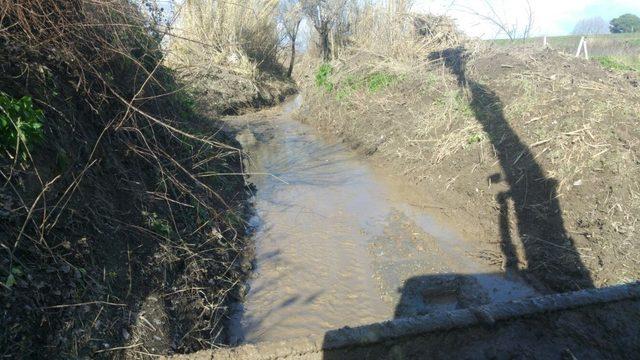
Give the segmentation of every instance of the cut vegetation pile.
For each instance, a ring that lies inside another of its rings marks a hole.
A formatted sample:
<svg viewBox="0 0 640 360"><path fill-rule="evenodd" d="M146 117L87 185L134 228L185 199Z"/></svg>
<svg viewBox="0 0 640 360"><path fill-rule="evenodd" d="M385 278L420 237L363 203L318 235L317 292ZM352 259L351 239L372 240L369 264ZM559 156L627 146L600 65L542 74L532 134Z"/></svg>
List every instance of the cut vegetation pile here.
<svg viewBox="0 0 640 360"><path fill-rule="evenodd" d="M1 2L0 9L0 279L0 355L4 358L65 358L136 357L159 353L186 352L214 346L226 342L224 323L229 301L238 295L238 285L248 267L242 265L245 246L242 236L244 185L242 177L217 175L241 172L241 160L232 140L216 132L215 123L199 118L193 110L193 100L182 91L172 72L164 67L160 45L165 38L157 23L159 13L153 7L143 10L125 0L22 0Z"/></svg>
<svg viewBox="0 0 640 360"><path fill-rule="evenodd" d="M327 64L307 63L303 77L305 98L304 119L317 127L342 138L386 168L414 183L434 205L441 206L451 221L458 222L466 238L483 242L487 250L477 255L507 270L520 273L541 291L563 291L628 281L640 277L640 247L637 241L640 212L639 158L640 144L640 94L636 85L622 74L605 70L597 63L564 55L552 50L539 50L528 47L494 49L475 42L438 42L433 39L456 39L455 35L425 33L410 27L404 27L402 53L393 53L400 45L385 44L385 48L354 46L343 50L339 58ZM369 36L376 38L382 36L372 30Z"/></svg>

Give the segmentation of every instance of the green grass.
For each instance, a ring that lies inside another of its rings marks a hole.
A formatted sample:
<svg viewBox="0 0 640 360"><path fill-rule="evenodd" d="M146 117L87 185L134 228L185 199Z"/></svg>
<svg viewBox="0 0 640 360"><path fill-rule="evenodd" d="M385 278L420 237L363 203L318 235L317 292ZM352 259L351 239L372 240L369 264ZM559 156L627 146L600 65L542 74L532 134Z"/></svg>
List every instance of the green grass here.
<svg viewBox="0 0 640 360"><path fill-rule="evenodd" d="M317 86L323 88L328 92L333 92L334 85L329 79L329 78L333 72L333 68L330 64L326 63L322 64L316 73L315 78L315 82Z"/></svg>
<svg viewBox="0 0 640 360"><path fill-rule="evenodd" d="M145 220L147 226L156 233L166 237L169 237L172 233L172 229L169 223L169 221L160 217L154 212L141 211L141 213Z"/></svg>
<svg viewBox="0 0 640 360"><path fill-rule="evenodd" d="M394 75L382 72L378 72L371 75L368 80L368 88L369 92L374 93L379 91L387 87L397 80L398 77Z"/></svg>
<svg viewBox="0 0 640 360"><path fill-rule="evenodd" d="M611 34L587 36L587 42L590 56L594 60L600 63L605 68L616 71L640 71L640 32L635 33ZM556 36L547 38L548 43L551 48L570 54L575 54L581 37L577 35L570 35L568 36ZM499 47L507 47L522 44L539 45L542 50L543 41L542 37L528 38L530 39L512 41L508 39L489 40L489 42Z"/></svg>
<svg viewBox="0 0 640 360"><path fill-rule="evenodd" d="M640 32L634 33L612 34L595 35L588 36L588 39L595 40L603 40L615 42L626 42L635 45L640 45ZM565 36L548 36L547 39L549 46L556 48L561 48L569 46L573 46L576 50L581 37L580 35L567 35ZM543 37L532 37L525 40L521 39L517 39L513 41L509 39L501 39L487 40L487 41L500 46L508 46L514 44L520 44L524 43L529 44L543 44Z"/></svg>
<svg viewBox="0 0 640 360"><path fill-rule="evenodd" d="M640 53L640 33L629 33L625 34L612 34L588 36L587 41L590 57L609 57L637 59ZM570 54L575 54L579 44L581 36L569 35L571 36L562 36L548 37L547 42L551 48ZM515 45L528 44L534 46L539 46L542 50L543 39L539 37L522 40L511 41L507 39L489 40L489 42L499 47L507 47Z"/></svg>
<svg viewBox="0 0 640 360"><path fill-rule="evenodd" d="M335 86L336 90L336 99L340 101L348 99L354 92L364 89L370 93L375 93L380 91L398 81L403 77L384 72L375 72L365 76L358 76L350 75Z"/></svg>
<svg viewBox="0 0 640 360"><path fill-rule="evenodd" d="M475 133L471 135L470 135L467 140L467 143L471 145L472 144L482 142L485 138L484 134L482 133Z"/></svg>
<svg viewBox="0 0 640 360"><path fill-rule="evenodd" d="M627 60L610 56L605 56L601 57L595 57L594 60L598 62L607 69L617 71L640 71L640 61Z"/></svg>
<svg viewBox="0 0 640 360"><path fill-rule="evenodd" d="M361 85L362 80L357 78L353 75L350 75L345 78L343 82L340 83L336 94L336 100L342 101L346 99L351 96L351 94L358 90Z"/></svg>

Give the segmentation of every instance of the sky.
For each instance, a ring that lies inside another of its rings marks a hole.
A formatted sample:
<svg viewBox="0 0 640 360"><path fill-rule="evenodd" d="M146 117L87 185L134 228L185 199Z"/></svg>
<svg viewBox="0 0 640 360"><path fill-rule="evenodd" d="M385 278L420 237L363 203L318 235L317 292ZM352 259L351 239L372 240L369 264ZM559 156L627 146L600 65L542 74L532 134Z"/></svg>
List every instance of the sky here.
<svg viewBox="0 0 640 360"><path fill-rule="evenodd" d="M640 0L530 0L534 23L531 35L547 35L552 36L570 34L577 22L581 19L599 16L608 22L613 18L626 13L632 13L640 16ZM526 23L526 17L527 0L416 0L414 10L421 12L428 12L438 14L445 14L454 18L462 30L469 35L486 39L505 37L504 33L500 34L496 27L481 19L472 13L490 14L490 11L486 3L490 2L504 22L517 23L520 28Z"/></svg>

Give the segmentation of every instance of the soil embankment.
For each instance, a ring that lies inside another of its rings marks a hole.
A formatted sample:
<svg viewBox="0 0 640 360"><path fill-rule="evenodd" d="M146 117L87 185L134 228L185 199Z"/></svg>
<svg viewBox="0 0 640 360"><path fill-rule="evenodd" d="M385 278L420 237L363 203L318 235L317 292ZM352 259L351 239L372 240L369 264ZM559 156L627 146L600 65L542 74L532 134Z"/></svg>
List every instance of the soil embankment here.
<svg viewBox="0 0 640 360"><path fill-rule="evenodd" d="M639 140L638 128L640 101L636 87L622 76L605 71L596 63L563 55L553 51L523 48L516 51L485 49L471 52L455 49L433 53L422 61L386 63L372 55L355 52L330 66L311 84L311 74L300 80L307 85L304 93L308 101L301 116L304 121L325 132L342 139L389 173L412 186L416 199L441 208L434 211L443 221L457 224L466 239L484 245L486 250L474 254L487 262L499 264L504 270L521 274L540 291L562 291L614 284L638 278L639 249L634 237L640 206L637 184ZM320 74L312 65L308 73ZM388 80L379 87L381 77Z"/></svg>
<svg viewBox="0 0 640 360"><path fill-rule="evenodd" d="M25 0L0 3L0 261L0 356L7 358L140 358L161 354L185 353L228 343L226 321L231 303L240 298L240 288L250 268L249 249L244 235L247 191L242 173L240 144L223 132L216 113L204 116L197 105L206 98L194 98L172 69L167 68L163 51L166 32L159 22L161 10L128 1ZM271 80L274 88L261 95L242 87L229 88L235 97L257 101L233 102L228 98L215 98L217 111L277 101L292 84Z"/></svg>

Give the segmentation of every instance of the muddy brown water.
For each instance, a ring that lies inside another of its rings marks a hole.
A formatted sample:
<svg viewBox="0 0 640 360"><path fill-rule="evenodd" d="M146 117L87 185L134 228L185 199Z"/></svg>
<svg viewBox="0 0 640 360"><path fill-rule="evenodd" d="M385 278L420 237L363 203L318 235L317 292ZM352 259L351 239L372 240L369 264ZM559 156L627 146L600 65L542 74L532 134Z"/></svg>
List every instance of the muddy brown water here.
<svg viewBox="0 0 640 360"><path fill-rule="evenodd" d="M291 118L302 100L298 97L276 111L229 119L230 124L239 129L238 139L249 155L247 171L256 191L253 202L256 212L252 222L256 253L255 271L250 281L245 303L237 305L231 323L231 341L235 344L274 341L320 334L339 327L362 325L394 318L514 299L536 295L535 291L518 277L501 273L494 267L483 263L473 254L479 250L472 239L461 239L456 231L436 222L428 212L411 204L416 203L406 193L372 169L368 163L344 145L324 138L312 128Z"/></svg>

